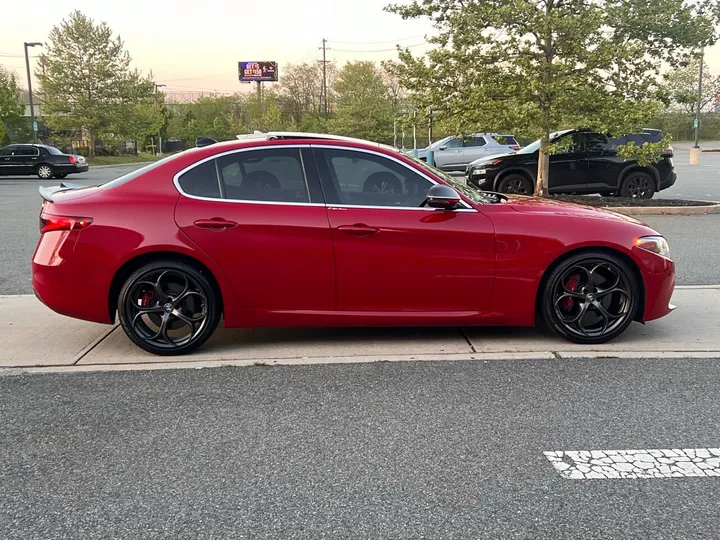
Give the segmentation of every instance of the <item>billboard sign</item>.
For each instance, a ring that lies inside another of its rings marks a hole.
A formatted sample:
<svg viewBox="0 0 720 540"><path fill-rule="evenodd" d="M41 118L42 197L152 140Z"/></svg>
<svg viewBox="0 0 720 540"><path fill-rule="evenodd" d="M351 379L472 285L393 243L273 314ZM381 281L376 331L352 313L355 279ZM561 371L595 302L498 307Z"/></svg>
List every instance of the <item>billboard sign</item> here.
<svg viewBox="0 0 720 540"><path fill-rule="evenodd" d="M278 69L277 62L271 61L242 61L238 63L238 72L240 82L255 82L260 81L273 82L278 81Z"/></svg>

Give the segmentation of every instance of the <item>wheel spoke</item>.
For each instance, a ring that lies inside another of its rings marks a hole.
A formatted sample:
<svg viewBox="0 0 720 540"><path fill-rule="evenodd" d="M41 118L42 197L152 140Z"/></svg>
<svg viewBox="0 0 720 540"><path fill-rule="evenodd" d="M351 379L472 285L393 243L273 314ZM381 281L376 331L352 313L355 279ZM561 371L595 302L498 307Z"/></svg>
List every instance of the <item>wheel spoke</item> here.
<svg viewBox="0 0 720 540"><path fill-rule="evenodd" d="M170 297L162 290L161 281L169 271L163 271L158 277L154 284L154 288L160 299L160 302L165 302Z"/></svg>
<svg viewBox="0 0 720 540"><path fill-rule="evenodd" d="M181 312L177 310L172 310L172 315L189 326L194 330L195 325L203 321L205 317L204 313L198 317L192 318L194 317L189 317Z"/></svg>
<svg viewBox="0 0 720 540"><path fill-rule="evenodd" d="M187 291L172 301L173 306L178 307L186 299L191 296L199 296L203 306L206 304L206 299L205 295L198 291L189 290L191 291Z"/></svg>

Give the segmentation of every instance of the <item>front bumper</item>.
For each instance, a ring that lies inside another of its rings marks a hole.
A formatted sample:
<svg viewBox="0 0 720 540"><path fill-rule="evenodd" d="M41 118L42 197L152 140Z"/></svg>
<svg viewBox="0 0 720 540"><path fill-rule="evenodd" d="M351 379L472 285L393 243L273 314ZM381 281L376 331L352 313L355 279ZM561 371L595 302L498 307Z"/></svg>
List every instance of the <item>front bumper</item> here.
<svg viewBox="0 0 720 540"><path fill-rule="evenodd" d="M675 265L673 261L647 251L636 246L633 250L636 257L640 262L640 267L645 287L645 309L642 318L644 322L655 320L664 317L676 308L670 303L675 287Z"/></svg>
<svg viewBox="0 0 720 540"><path fill-rule="evenodd" d="M468 184L476 187L479 189L486 191L494 191L493 186L495 174L495 171L488 171L487 169L483 168L472 169L468 167L466 170L466 180Z"/></svg>

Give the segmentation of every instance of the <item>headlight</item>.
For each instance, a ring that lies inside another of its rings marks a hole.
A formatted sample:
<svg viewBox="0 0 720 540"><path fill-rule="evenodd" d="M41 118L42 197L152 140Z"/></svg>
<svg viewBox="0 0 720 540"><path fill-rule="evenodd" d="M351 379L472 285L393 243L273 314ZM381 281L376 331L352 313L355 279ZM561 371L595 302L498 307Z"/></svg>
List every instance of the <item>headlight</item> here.
<svg viewBox="0 0 720 540"><path fill-rule="evenodd" d="M670 255L669 245L666 239L661 236L647 236L636 239L636 245L641 248L652 252L669 259Z"/></svg>
<svg viewBox="0 0 720 540"><path fill-rule="evenodd" d="M471 174L474 176L483 176L487 174L487 169L482 168L480 169L474 169Z"/></svg>

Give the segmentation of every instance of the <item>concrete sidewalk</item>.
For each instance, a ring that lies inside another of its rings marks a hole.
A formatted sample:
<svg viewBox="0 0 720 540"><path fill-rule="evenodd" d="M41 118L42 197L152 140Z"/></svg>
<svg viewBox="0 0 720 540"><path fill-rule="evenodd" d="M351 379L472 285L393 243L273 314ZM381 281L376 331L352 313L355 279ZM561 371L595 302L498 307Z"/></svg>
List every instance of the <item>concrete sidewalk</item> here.
<svg viewBox="0 0 720 540"><path fill-rule="evenodd" d="M192 367L209 367L221 365L262 365L394 361L536 358L630 357L720 357L720 286L679 287L672 298L678 309L667 317L644 326L636 323L620 338L608 344L596 346L578 346L532 329L481 328L361 329L218 329L213 337L195 354L179 357L158 357L144 352L129 341L119 327L82 322L55 314L30 295L0 297L0 331L3 338L0 353L0 367L5 373L20 369L34 371L71 371Z"/></svg>

